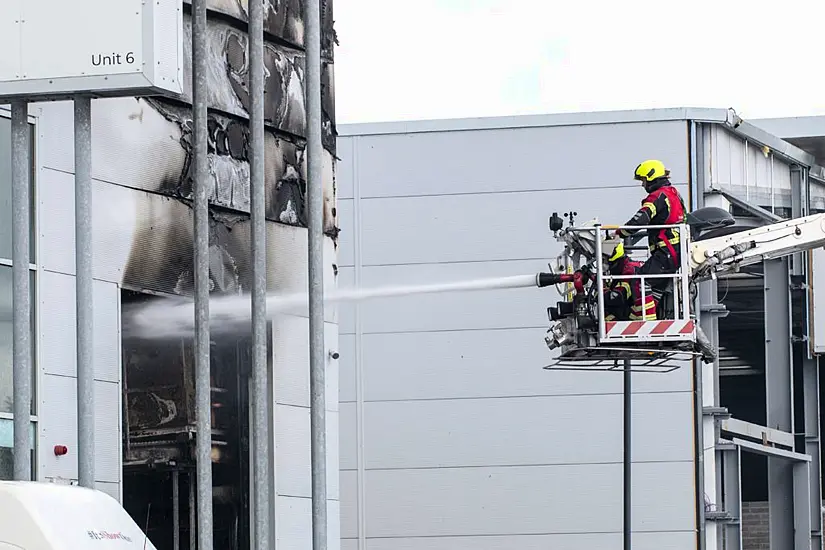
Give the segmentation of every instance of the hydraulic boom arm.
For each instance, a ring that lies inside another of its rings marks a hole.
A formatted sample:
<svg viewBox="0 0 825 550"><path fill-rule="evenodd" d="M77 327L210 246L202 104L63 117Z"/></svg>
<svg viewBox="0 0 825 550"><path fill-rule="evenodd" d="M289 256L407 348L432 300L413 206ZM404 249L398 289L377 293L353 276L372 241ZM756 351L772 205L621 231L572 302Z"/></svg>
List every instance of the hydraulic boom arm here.
<svg viewBox="0 0 825 550"><path fill-rule="evenodd" d="M760 263L764 260L779 258L800 252L825 246L825 214L817 214L788 220L753 229L719 237L691 242L689 264L692 280L697 281L705 280L716 274L733 271L745 266Z"/></svg>

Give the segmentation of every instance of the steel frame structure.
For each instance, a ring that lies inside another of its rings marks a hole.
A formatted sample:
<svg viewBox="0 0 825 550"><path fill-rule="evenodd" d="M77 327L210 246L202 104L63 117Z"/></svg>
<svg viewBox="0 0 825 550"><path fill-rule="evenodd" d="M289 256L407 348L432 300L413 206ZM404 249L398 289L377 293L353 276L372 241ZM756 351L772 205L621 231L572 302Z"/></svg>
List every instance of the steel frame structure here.
<svg viewBox="0 0 825 550"><path fill-rule="evenodd" d="M712 387L703 389L703 366L696 360L694 368L697 420L697 486L700 494L705 486L705 449L712 449L716 464L716 491L711 500L717 504L717 509L710 510L702 495L697 493L698 548L737 550L742 548L742 512L741 457L742 452L768 456L768 487L770 549L818 550L822 548L819 375L818 358L806 347L801 353L802 391L804 402L804 445L795 441L794 394L794 345L806 342L811 329L810 314L805 317L803 324L805 334L800 338L793 337L791 323L792 291L805 287L810 278L809 253L800 253L791 257L763 262L764 274L763 280L765 321L764 329L766 366L765 371L767 426L759 426L732 419L726 409L719 407L719 359L712 364ZM706 200L717 195L768 224L782 219L774 213L728 191L714 188L704 179L709 160L702 146L709 124L689 119L691 168L691 208L706 207ZM812 158L790 147L775 152L791 165L792 218L809 214L810 186L822 180L822 168L815 165ZM727 309L717 301L717 282L713 279L699 284L697 315L700 325L716 349L719 344L719 318L727 316ZM775 146L764 132L751 130L742 137L764 146ZM701 441L705 421L713 422L714 442ZM710 525L718 526L715 537L708 536L705 529ZM801 280L803 285L793 285L793 279Z"/></svg>

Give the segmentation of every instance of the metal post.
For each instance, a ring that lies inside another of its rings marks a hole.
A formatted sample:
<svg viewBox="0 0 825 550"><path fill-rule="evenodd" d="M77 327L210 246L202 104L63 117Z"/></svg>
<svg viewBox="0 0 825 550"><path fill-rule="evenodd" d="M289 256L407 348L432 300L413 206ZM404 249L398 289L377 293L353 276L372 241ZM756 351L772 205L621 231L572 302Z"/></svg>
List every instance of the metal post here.
<svg viewBox="0 0 825 550"><path fill-rule="evenodd" d="M95 480L94 431L94 395L93 314L92 215L91 98L78 96L74 101L75 198L75 232L76 266L77 384L78 458L78 481L81 486L94 487Z"/></svg>
<svg viewBox="0 0 825 550"><path fill-rule="evenodd" d="M623 383L623 503L623 550L631 550L631 541L632 527L631 520L632 498L631 473L632 463L632 433L631 429L632 399L631 360L624 360Z"/></svg>
<svg viewBox="0 0 825 550"><path fill-rule="evenodd" d="M188 475L189 485L188 483L189 525L189 546L190 550L196 550L197 546L196 533L196 495L195 490L196 482L195 477L195 472L190 470Z"/></svg>
<svg viewBox="0 0 825 550"><path fill-rule="evenodd" d="M197 430L196 451L197 484L198 550L213 550L213 536L211 434L211 388L209 302L209 213L208 208L209 182L207 139L207 69L207 0L192 0L193 38L192 54L193 78L194 174L193 188L194 202L194 273L196 421Z"/></svg>
<svg viewBox="0 0 825 550"><path fill-rule="evenodd" d="M171 474L172 482L173 517L173 550L179 550L180 546L180 508L179 485L179 470L173 470Z"/></svg>
<svg viewBox="0 0 825 550"><path fill-rule="evenodd" d="M12 222L13 298L13 441L13 468L15 480L31 480L30 430L32 365L31 360L31 318L29 257L30 213L30 130L28 122L28 104L24 101L12 102L12 200L13 218Z"/></svg>
<svg viewBox="0 0 825 550"><path fill-rule="evenodd" d="M251 253L253 261L253 279L251 303L252 335L252 400L253 416L252 425L253 495L254 530L253 537L255 547L262 550L269 550L270 517L269 494L269 441L268 398L266 294L267 286L266 257L266 242L264 158L264 44L263 36L264 18L264 0L249 0L249 7L250 125L250 183L252 236L251 241Z"/></svg>
<svg viewBox="0 0 825 550"><path fill-rule="evenodd" d="M818 549L822 548L822 519L821 508L822 504L821 491L820 433L819 414L820 407L819 396L820 386L818 362L816 358L804 356L803 361L803 388L804 410L805 444L805 453L811 456L810 476L811 548Z"/></svg>
<svg viewBox="0 0 825 550"><path fill-rule="evenodd" d="M312 513L313 550L327 550L326 438L325 403L324 302L323 249L323 163L321 93L321 23L320 0L311 0L305 4L306 52L307 157L308 161L307 190L308 246L308 291L309 297L311 445Z"/></svg>
<svg viewBox="0 0 825 550"><path fill-rule="evenodd" d="M741 475L741 451L738 446L731 450L723 451L724 469L724 507L726 512L730 513L735 520L724 524L724 550L742 550L742 518Z"/></svg>
<svg viewBox="0 0 825 550"><path fill-rule="evenodd" d="M788 258L764 261L764 287L766 382L767 427L794 433L793 375L791 341L791 314L789 268ZM768 456L768 487L770 548L794 548L794 496L793 469L784 459Z"/></svg>
<svg viewBox="0 0 825 550"><path fill-rule="evenodd" d="M605 337L604 302L604 292L601 290L604 289L603 272L602 244L600 224L598 224L594 227L595 235L595 253L597 269L597 278L596 285L599 290L597 293L598 313L598 320L599 342L603 341Z"/></svg>

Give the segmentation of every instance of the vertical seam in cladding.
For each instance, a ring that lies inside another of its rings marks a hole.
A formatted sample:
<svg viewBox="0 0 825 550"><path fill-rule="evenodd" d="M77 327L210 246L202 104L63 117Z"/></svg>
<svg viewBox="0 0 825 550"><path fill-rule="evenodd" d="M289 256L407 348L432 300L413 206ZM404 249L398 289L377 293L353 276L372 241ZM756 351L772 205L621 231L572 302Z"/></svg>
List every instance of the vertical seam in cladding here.
<svg viewBox="0 0 825 550"><path fill-rule="evenodd" d="M362 328L361 306L359 302L354 302L355 337L354 352L356 387L356 448L357 468L356 515L358 542L358 550L366 550L365 486L364 425L364 403ZM358 137L352 137L351 175L353 203L352 212L352 227L354 254L354 286L360 289L362 261L361 252L362 239L360 213L360 187L358 173Z"/></svg>

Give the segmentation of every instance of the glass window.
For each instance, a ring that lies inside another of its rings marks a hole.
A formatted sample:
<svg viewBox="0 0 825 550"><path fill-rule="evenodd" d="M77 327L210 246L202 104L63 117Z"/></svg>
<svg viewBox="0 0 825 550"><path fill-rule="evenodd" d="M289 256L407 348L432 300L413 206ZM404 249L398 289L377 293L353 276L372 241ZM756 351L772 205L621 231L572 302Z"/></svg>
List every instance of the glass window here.
<svg viewBox="0 0 825 550"><path fill-rule="evenodd" d="M12 480L14 476L13 461L14 454L13 449L13 421L8 419L0 419L0 480ZM29 423L30 431L29 437L31 453L31 463L32 465L31 478L34 479L35 465L36 460L34 450L35 436L34 423Z"/></svg>
<svg viewBox="0 0 825 550"><path fill-rule="evenodd" d="M13 413L12 373L13 369L13 331L12 302L13 292L12 279L13 269L8 266L0 265L0 413ZM34 414L36 400L35 395L35 357L34 353L35 331L35 281L34 272L30 270L30 292L32 308L31 325L32 330L30 340L32 351L32 414Z"/></svg>
<svg viewBox="0 0 825 550"><path fill-rule="evenodd" d="M0 258L8 260L12 259L12 213L11 174L11 123L10 119L0 116ZM34 212L35 194L30 191L30 263L34 263L35 235ZM30 183L34 183L35 171L34 149L35 139L34 127L30 123L31 160L32 158Z"/></svg>

